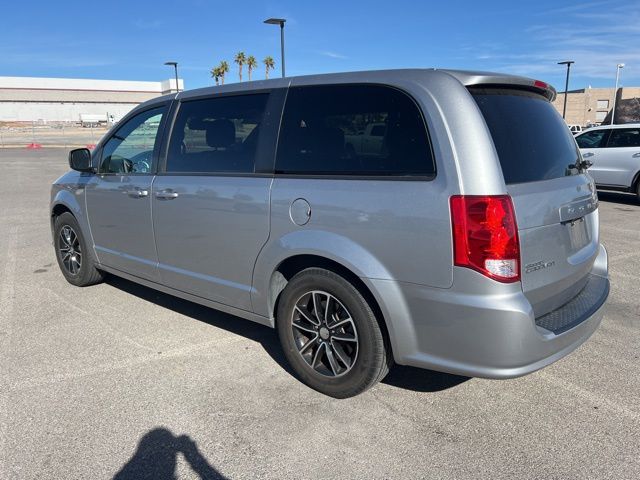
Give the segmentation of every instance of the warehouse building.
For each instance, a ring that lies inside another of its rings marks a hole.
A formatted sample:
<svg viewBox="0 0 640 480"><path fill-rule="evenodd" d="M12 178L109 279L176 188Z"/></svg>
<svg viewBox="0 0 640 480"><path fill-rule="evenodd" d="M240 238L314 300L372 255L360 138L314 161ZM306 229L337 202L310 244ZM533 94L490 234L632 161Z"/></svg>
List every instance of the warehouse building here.
<svg viewBox="0 0 640 480"><path fill-rule="evenodd" d="M172 79L158 82L54 78L22 77L0 77L0 122L35 122L41 123L58 122L79 122L82 116L98 116L118 120L138 104L155 97L172 92L176 92L176 80ZM178 87L182 90L184 85L180 78Z"/></svg>
<svg viewBox="0 0 640 480"><path fill-rule="evenodd" d="M568 91L567 97L566 118L566 124L584 126L596 124L601 124L613 107L614 94L615 88L594 88L588 87L584 89ZM640 98L640 87L620 87L618 93L618 101L636 98ZM553 106L562 114L565 96L564 92L559 92Z"/></svg>

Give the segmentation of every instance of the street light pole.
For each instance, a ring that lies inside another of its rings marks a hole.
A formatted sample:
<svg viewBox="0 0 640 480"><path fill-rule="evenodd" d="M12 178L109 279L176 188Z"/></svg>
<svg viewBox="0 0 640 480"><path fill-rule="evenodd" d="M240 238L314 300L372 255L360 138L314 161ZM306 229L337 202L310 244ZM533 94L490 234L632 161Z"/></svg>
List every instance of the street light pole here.
<svg viewBox="0 0 640 480"><path fill-rule="evenodd" d="M614 124L614 120L616 108L616 105L618 86L620 69L624 67L626 65L623 63L619 64L617 64L616 75L616 80L614 93L613 106L611 119L610 124L612 125Z"/></svg>
<svg viewBox="0 0 640 480"><path fill-rule="evenodd" d="M569 79L571 64L576 63L573 61L565 61L561 62L558 62L559 65L566 65L567 67L566 77L565 88L564 96L563 115L562 115L564 120L565 119L566 113L567 101L568 89Z"/></svg>
<svg viewBox="0 0 640 480"><path fill-rule="evenodd" d="M176 62L165 62L165 64L163 65L171 66L175 67L174 68L176 84L176 92L178 92L180 91L179 87L178 78L178 71L177 67L178 63Z"/></svg>
<svg viewBox="0 0 640 480"><path fill-rule="evenodd" d="M285 58L284 35L284 25L287 19L275 18L270 18L264 21L265 25L266 24L280 25L280 30L281 36L280 34L281 46L281 65L282 77L285 78Z"/></svg>

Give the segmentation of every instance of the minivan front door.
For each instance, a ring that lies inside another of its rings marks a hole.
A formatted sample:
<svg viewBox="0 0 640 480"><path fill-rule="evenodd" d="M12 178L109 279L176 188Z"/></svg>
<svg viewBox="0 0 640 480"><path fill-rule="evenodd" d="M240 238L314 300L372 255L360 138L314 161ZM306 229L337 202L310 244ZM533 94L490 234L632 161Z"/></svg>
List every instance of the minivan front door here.
<svg viewBox="0 0 640 480"><path fill-rule="evenodd" d="M99 161L98 172L86 187L86 197L88 216L97 256L101 264L137 276L154 281L158 281L157 258L153 234L151 211L151 193L154 176L154 166L157 155L157 139L161 122L168 106L164 105L142 112L124 123L104 144Z"/></svg>
<svg viewBox="0 0 640 480"><path fill-rule="evenodd" d="M269 94L260 93L182 101L175 119L167 152L165 168L158 175L153 186L153 218L161 281L172 288L240 309L251 311L252 274L255 261L269 234L269 198L272 179L270 175L257 173L255 166L260 164L260 158L272 160L275 135L269 134L269 122L263 121Z"/></svg>

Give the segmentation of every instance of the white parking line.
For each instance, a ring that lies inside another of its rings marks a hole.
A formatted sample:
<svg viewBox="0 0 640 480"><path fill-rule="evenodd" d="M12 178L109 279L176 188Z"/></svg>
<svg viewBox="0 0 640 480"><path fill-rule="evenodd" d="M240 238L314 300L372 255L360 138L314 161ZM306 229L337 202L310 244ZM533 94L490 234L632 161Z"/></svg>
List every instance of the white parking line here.
<svg viewBox="0 0 640 480"><path fill-rule="evenodd" d="M4 257L5 261L5 265L1 275L0 294L0 354L7 355L9 348L12 329L12 322L15 299L15 276L17 259L15 253L17 249L18 241L18 226L14 225L8 228L8 238L6 251ZM8 428L8 398L9 390L5 384L9 377L8 372L3 371L3 366L6 362L0 362L0 473L7 471L5 463L8 457L6 449L6 443Z"/></svg>
<svg viewBox="0 0 640 480"><path fill-rule="evenodd" d="M221 339L218 339L200 344L186 346L162 352L162 355L155 353L108 363L84 369L70 373L62 373L43 377L39 377L21 380L12 385L8 385L8 389L15 390L21 390L83 378L88 376L111 372L117 370L126 369L172 358L181 357L205 350L209 350L215 352L219 352L221 346L249 340L244 337L236 335L232 335Z"/></svg>
<svg viewBox="0 0 640 480"><path fill-rule="evenodd" d="M537 374L546 381L571 393L595 405L603 407L624 416L638 424L638 428L640 428L640 413L614 401L604 396L585 389L567 380L566 377L559 378L546 370L541 370Z"/></svg>

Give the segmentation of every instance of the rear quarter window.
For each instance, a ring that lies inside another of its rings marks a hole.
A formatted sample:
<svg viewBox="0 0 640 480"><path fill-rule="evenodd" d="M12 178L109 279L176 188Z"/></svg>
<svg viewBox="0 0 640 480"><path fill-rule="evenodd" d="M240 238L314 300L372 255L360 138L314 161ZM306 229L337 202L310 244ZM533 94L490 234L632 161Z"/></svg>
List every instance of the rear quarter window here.
<svg viewBox="0 0 640 480"><path fill-rule="evenodd" d="M491 134L501 165L505 182L509 184L522 183L546 180L577 174L578 170L572 167L580 156L575 140L562 118L547 99L535 93L522 90L499 88L469 88L482 113Z"/></svg>
<svg viewBox="0 0 640 480"><path fill-rule="evenodd" d="M327 85L317 86L294 87L289 90L284 111L276 161L276 174L362 176L435 176L435 166L426 126L420 110L415 102L406 93L391 87L376 85Z"/></svg>
<svg viewBox="0 0 640 480"><path fill-rule="evenodd" d="M610 148L640 147L640 129L613 129L607 143L607 147Z"/></svg>

